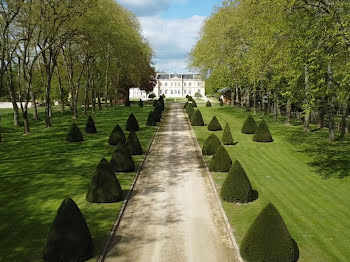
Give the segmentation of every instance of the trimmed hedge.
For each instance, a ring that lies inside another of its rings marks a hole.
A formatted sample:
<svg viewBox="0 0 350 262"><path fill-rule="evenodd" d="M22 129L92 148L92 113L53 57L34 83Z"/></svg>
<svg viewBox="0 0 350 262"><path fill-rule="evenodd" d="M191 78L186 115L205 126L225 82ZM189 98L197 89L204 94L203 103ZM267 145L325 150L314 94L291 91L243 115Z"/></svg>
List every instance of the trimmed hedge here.
<svg viewBox="0 0 350 262"><path fill-rule="evenodd" d="M187 99L188 97L188 101L191 101L189 102L193 101L193 100L192 96L188 96Z"/></svg>
<svg viewBox="0 0 350 262"><path fill-rule="evenodd" d="M132 106L131 105L131 104L130 100L126 100L125 102L125 106L128 107Z"/></svg>
<svg viewBox="0 0 350 262"><path fill-rule="evenodd" d="M77 123L73 123L71 126L69 131L66 137L66 141L69 142L82 142L83 140L83 136L79 128L76 124Z"/></svg>
<svg viewBox="0 0 350 262"><path fill-rule="evenodd" d="M229 124L227 123L226 123L222 137L222 141L224 145L234 145L234 143L232 135Z"/></svg>
<svg viewBox="0 0 350 262"><path fill-rule="evenodd" d="M265 120L262 120L259 125L253 137L253 141L256 142L273 142L272 136L266 123Z"/></svg>
<svg viewBox="0 0 350 262"><path fill-rule="evenodd" d="M249 262L264 261L269 261L284 262L297 261L298 257L297 245L291 237L289 232L281 216L273 204L269 203L260 213L249 228L241 244L240 249L241 254L244 259Z"/></svg>
<svg viewBox="0 0 350 262"><path fill-rule="evenodd" d="M122 189L118 180L114 173L112 167L104 157L97 166L90 183L86 197L86 200L93 203L108 203L117 202L123 200L123 194Z"/></svg>
<svg viewBox="0 0 350 262"><path fill-rule="evenodd" d="M159 101L157 100L156 99L153 103L153 107L155 107L159 106Z"/></svg>
<svg viewBox="0 0 350 262"><path fill-rule="evenodd" d="M189 110L194 109L192 104L190 103L189 103L186 108L186 112L188 115L189 111Z"/></svg>
<svg viewBox="0 0 350 262"><path fill-rule="evenodd" d="M108 142L109 144L115 146L119 144L120 142L124 143L126 140L126 139L125 135L123 131L118 124L116 126L111 133L109 137Z"/></svg>
<svg viewBox="0 0 350 262"><path fill-rule="evenodd" d="M142 99L140 99L139 102L139 107L143 107L144 105Z"/></svg>
<svg viewBox="0 0 350 262"><path fill-rule="evenodd" d="M135 165L132 157L126 145L127 144L120 142L117 146L115 151L113 152L110 163L114 172L131 172L135 170Z"/></svg>
<svg viewBox="0 0 350 262"><path fill-rule="evenodd" d="M212 106L210 101L207 101L206 103L206 107L211 107Z"/></svg>
<svg viewBox="0 0 350 262"><path fill-rule="evenodd" d="M153 116L154 112L152 110L149 114L146 124L148 126L156 126L156 122Z"/></svg>
<svg viewBox="0 0 350 262"><path fill-rule="evenodd" d="M216 117L215 115L210 122L208 126L208 130L211 131L218 131L222 130L222 128L217 118Z"/></svg>
<svg viewBox="0 0 350 262"><path fill-rule="evenodd" d="M237 159L233 164L222 186L220 194L223 200L230 202L234 202L243 203L251 201L253 193L251 184L243 168Z"/></svg>
<svg viewBox="0 0 350 262"><path fill-rule="evenodd" d="M195 112L195 109L191 106L189 106L189 108L188 115L190 119L191 119L191 118Z"/></svg>
<svg viewBox="0 0 350 262"><path fill-rule="evenodd" d="M127 139L126 144L127 147L131 155L142 155L143 153L142 147L136 134L134 131L131 131Z"/></svg>
<svg viewBox="0 0 350 262"><path fill-rule="evenodd" d="M215 172L228 172L230 169L232 165L232 161L224 146L220 145L217 151L212 158L210 162L209 170Z"/></svg>
<svg viewBox="0 0 350 262"><path fill-rule="evenodd" d="M223 106L224 104L222 99L220 99L220 106Z"/></svg>
<svg viewBox="0 0 350 262"><path fill-rule="evenodd" d="M254 119L250 114L245 121L241 129L241 132L245 134L254 134L257 128L257 125Z"/></svg>
<svg viewBox="0 0 350 262"><path fill-rule="evenodd" d="M202 115L200 111L198 110L196 110L195 113L192 114L191 121L191 125L194 126L204 126L204 123Z"/></svg>
<svg viewBox="0 0 350 262"><path fill-rule="evenodd" d="M85 131L85 133L97 133L96 127L93 119L90 115L87 120Z"/></svg>
<svg viewBox="0 0 350 262"><path fill-rule="evenodd" d="M202 154L205 155L214 155L217 151L220 145L221 145L221 141L219 139L216 135L212 133L209 136L205 142L202 149Z"/></svg>
<svg viewBox="0 0 350 262"><path fill-rule="evenodd" d="M158 107L156 108L152 111L152 115L153 119L157 122L160 122L161 120L162 114L162 110Z"/></svg>
<svg viewBox="0 0 350 262"><path fill-rule="evenodd" d="M139 131L139 127L138 122L133 113L132 112L129 116L129 117L126 124L126 130L129 131Z"/></svg>
<svg viewBox="0 0 350 262"><path fill-rule="evenodd" d="M194 107L197 107L197 104L195 100L193 98L192 103L193 108Z"/></svg>
<svg viewBox="0 0 350 262"><path fill-rule="evenodd" d="M59 208L49 231L46 244L43 251L43 260L47 262L74 261L85 261L91 259L93 256L94 247L90 232L85 220L80 210L74 201L68 197L62 203Z"/></svg>
<svg viewBox="0 0 350 262"><path fill-rule="evenodd" d="M184 105L184 109L186 110L189 103L187 101Z"/></svg>

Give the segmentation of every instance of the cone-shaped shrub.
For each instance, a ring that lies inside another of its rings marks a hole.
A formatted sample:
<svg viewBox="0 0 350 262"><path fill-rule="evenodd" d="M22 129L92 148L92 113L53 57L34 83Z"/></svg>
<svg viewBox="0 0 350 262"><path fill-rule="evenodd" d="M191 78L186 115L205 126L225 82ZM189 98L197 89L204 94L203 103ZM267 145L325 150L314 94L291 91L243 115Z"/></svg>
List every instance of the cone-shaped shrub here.
<svg viewBox="0 0 350 262"><path fill-rule="evenodd" d="M219 122L216 117L215 115L210 122L208 126L208 130L211 131L217 131L222 130L222 128Z"/></svg>
<svg viewBox="0 0 350 262"><path fill-rule="evenodd" d="M192 96L188 96L188 101L191 101L189 102L193 101L193 100Z"/></svg>
<svg viewBox="0 0 350 262"><path fill-rule="evenodd" d="M143 153L142 147L137 136L135 132L131 131L127 139L126 144L127 147L131 155L142 155Z"/></svg>
<svg viewBox="0 0 350 262"><path fill-rule="evenodd" d="M111 166L105 158L103 158L98 165L93 176L90 184L88 190L86 197L87 201L94 203L108 203L121 201L123 198L122 190L119 182L115 175L113 170Z"/></svg>
<svg viewBox="0 0 350 262"><path fill-rule="evenodd" d="M55 218L48 233L47 242L43 252L43 259L45 262L76 261L85 261L93 257L93 244L90 232L85 220L79 208L71 198L66 198L62 203L58 210Z"/></svg>
<svg viewBox="0 0 350 262"><path fill-rule="evenodd" d="M165 105L164 100L160 100L159 102L159 106L163 112L164 110L165 112Z"/></svg>
<svg viewBox="0 0 350 262"><path fill-rule="evenodd" d="M224 146L221 145L216 152L212 158L210 162L210 165L209 170L215 172L227 172L230 170L232 163L232 161Z"/></svg>
<svg viewBox="0 0 350 262"><path fill-rule="evenodd" d="M161 102L164 102L164 97L162 96L160 96L158 100Z"/></svg>
<svg viewBox="0 0 350 262"><path fill-rule="evenodd" d="M125 135L123 131L118 124L116 126L111 133L109 137L108 142L109 144L115 146L122 142L124 143L126 140L126 139Z"/></svg>
<svg viewBox="0 0 350 262"><path fill-rule="evenodd" d="M139 101L139 107L143 107L143 102L141 98Z"/></svg>
<svg viewBox="0 0 350 262"><path fill-rule="evenodd" d="M192 114L191 121L191 125L194 126L204 126L204 123L201 112L198 110L196 110L195 113Z"/></svg>
<svg viewBox="0 0 350 262"><path fill-rule="evenodd" d="M266 120L262 120L259 125L253 137L253 141L256 142L273 142L272 136L265 121Z"/></svg>
<svg viewBox="0 0 350 262"><path fill-rule="evenodd" d="M189 107L188 115L190 119L191 119L191 118L195 112L194 108L192 107L193 106Z"/></svg>
<svg viewBox="0 0 350 262"><path fill-rule="evenodd" d="M220 193L223 200L230 202L236 202L243 203L248 202L252 200L252 187L250 182L243 168L239 162L235 161L232 166L224 182Z"/></svg>
<svg viewBox="0 0 350 262"><path fill-rule="evenodd" d="M186 108L186 113L188 114L191 109L194 109L192 104L188 104Z"/></svg>
<svg viewBox="0 0 350 262"><path fill-rule="evenodd" d="M125 102L125 106L128 107L130 107L131 103L130 104L130 100L126 100Z"/></svg>
<svg viewBox="0 0 350 262"><path fill-rule="evenodd" d="M129 117L126 124L126 130L129 131L139 131L139 127L138 122L135 117L133 113L132 112L129 116Z"/></svg>
<svg viewBox="0 0 350 262"><path fill-rule="evenodd" d="M66 141L69 142L79 142L83 141L83 136L78 126L74 123L71 126L69 131L66 137Z"/></svg>
<svg viewBox="0 0 350 262"><path fill-rule="evenodd" d="M185 108L186 110L189 103L187 101L184 106L184 110Z"/></svg>
<svg viewBox="0 0 350 262"><path fill-rule="evenodd" d="M248 230L241 244L240 249L241 254L244 260L249 262L262 261L268 261L285 262L296 261L296 256L297 256L294 244L289 232L281 216L275 207L270 202L259 214Z"/></svg>
<svg viewBox="0 0 350 262"><path fill-rule="evenodd" d="M153 103L153 107L155 107L159 105L159 101L157 100L156 99Z"/></svg>
<svg viewBox="0 0 350 262"><path fill-rule="evenodd" d="M91 116L89 116L86 124L85 133L97 133L96 127L93 119Z"/></svg>
<svg viewBox="0 0 350 262"><path fill-rule="evenodd" d="M154 112L152 110L149 114L146 124L148 126L156 126L156 122L154 118L153 117Z"/></svg>
<svg viewBox="0 0 350 262"><path fill-rule="evenodd" d="M219 139L216 135L212 133L209 136L205 142L203 146L202 151L203 155L214 155L218 149L220 147L221 143Z"/></svg>
<svg viewBox="0 0 350 262"><path fill-rule="evenodd" d="M255 121L251 115L249 115L245 121L241 129L241 132L245 134L254 134L257 128L257 125Z"/></svg>
<svg viewBox="0 0 350 262"><path fill-rule="evenodd" d="M152 115L153 119L157 122L160 122L161 120L162 113L161 108L160 110L158 106L153 112L152 110Z"/></svg>
<svg viewBox="0 0 350 262"><path fill-rule="evenodd" d="M135 165L132 157L125 143L121 142L117 146L115 151L113 152L110 163L112 167L115 172L131 172L135 170Z"/></svg>
<svg viewBox="0 0 350 262"><path fill-rule="evenodd" d="M211 107L211 103L212 102L208 101L207 100L206 107Z"/></svg>
<svg viewBox="0 0 350 262"><path fill-rule="evenodd" d="M226 145L233 145L234 143L230 128L229 124L227 123L226 123L223 134L222 139L223 144Z"/></svg>
<svg viewBox="0 0 350 262"><path fill-rule="evenodd" d="M223 106L224 104L222 99L220 99L220 106Z"/></svg>
<svg viewBox="0 0 350 262"><path fill-rule="evenodd" d="M195 107L197 107L197 104L195 100L192 101L192 106Z"/></svg>

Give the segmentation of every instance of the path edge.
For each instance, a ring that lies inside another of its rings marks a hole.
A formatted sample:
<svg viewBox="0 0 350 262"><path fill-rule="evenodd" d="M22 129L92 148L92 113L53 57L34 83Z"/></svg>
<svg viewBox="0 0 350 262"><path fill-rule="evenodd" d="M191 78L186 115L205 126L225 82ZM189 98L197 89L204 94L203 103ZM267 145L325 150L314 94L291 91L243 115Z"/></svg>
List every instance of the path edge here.
<svg viewBox="0 0 350 262"><path fill-rule="evenodd" d="M126 197L120 210L117 218L113 226L108 239L104 247L102 254L98 257L96 261L98 262L102 262L104 261L106 257L113 238L118 228L130 198L132 192L133 192L134 188L142 170L148 156L152 148L154 140L159 131L161 125L162 124L158 125L151 140L150 144L146 153L141 163L138 171L135 176L135 177Z"/></svg>
<svg viewBox="0 0 350 262"><path fill-rule="evenodd" d="M236 240L234 235L233 234L233 230L230 224L227 216L222 205L221 201L216 188L215 183L212 176L208 166L203 155L201 151L201 149L194 131L189 119L189 118L185 111L183 109L183 112L185 115L186 122L189 127L192 139L196 148L196 149L200 156L200 158L204 165L206 170L207 175L208 175L213 192L220 208L221 213L224 219L226 226L226 228L230 237L232 244L235 250L236 255L239 261L240 262L244 262L240 254L239 247Z"/></svg>

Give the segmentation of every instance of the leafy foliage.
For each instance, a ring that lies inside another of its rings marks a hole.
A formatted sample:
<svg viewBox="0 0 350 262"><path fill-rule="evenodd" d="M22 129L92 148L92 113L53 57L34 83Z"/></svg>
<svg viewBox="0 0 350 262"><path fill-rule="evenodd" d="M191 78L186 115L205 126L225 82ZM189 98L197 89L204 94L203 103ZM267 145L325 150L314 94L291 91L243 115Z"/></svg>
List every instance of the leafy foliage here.
<svg viewBox="0 0 350 262"><path fill-rule="evenodd" d="M198 110L197 109L193 115L192 113L191 122L192 126L204 126L204 123L202 115L200 111Z"/></svg>
<svg viewBox="0 0 350 262"><path fill-rule="evenodd" d="M89 116L86 124L85 133L97 133L96 127L93 119L91 116Z"/></svg>
<svg viewBox="0 0 350 262"><path fill-rule="evenodd" d="M234 143L232 135L229 124L227 123L226 123L222 137L222 141L224 145L233 145Z"/></svg>
<svg viewBox="0 0 350 262"><path fill-rule="evenodd" d="M115 146L119 144L120 142L124 143L126 140L126 139L125 135L123 131L118 124L116 126L111 133L109 137L108 142L109 144Z"/></svg>
<svg viewBox="0 0 350 262"><path fill-rule="evenodd" d="M256 132L257 126L257 125L254 119L250 114L245 121L241 129L241 132L245 134L254 134Z"/></svg>
<svg viewBox="0 0 350 262"><path fill-rule="evenodd" d="M214 155L217 151L220 145L221 145L221 141L219 139L216 135L212 133L209 136L205 142L203 146L202 151L203 155Z"/></svg>
<svg viewBox="0 0 350 262"><path fill-rule="evenodd" d="M124 142L120 142L117 146L115 150L112 155L110 163L112 167L115 172L131 172L135 170L135 165L133 159L127 146Z"/></svg>
<svg viewBox="0 0 350 262"><path fill-rule="evenodd" d="M211 107L212 106L210 101L208 100L206 103L206 107Z"/></svg>
<svg viewBox="0 0 350 262"><path fill-rule="evenodd" d="M139 131L139 127L138 122L135 117L133 113L131 113L127 121L126 126L126 130L129 131Z"/></svg>
<svg viewBox="0 0 350 262"><path fill-rule="evenodd" d="M152 110L149 114L146 124L148 126L156 126L156 121L153 116L154 116L154 112Z"/></svg>
<svg viewBox="0 0 350 262"><path fill-rule="evenodd" d="M253 137L253 141L256 142L273 142L272 136L265 121L266 120L262 120L259 125Z"/></svg>
<svg viewBox="0 0 350 262"><path fill-rule="evenodd" d="M212 158L210 162L209 170L215 172L228 172L230 169L232 165L232 161L224 146L220 145L216 152Z"/></svg>
<svg viewBox="0 0 350 262"><path fill-rule="evenodd" d="M208 130L211 131L218 131L222 130L222 128L217 118L216 117L215 115L210 122L208 126Z"/></svg>
<svg viewBox="0 0 350 262"><path fill-rule="evenodd" d="M127 139L126 144L127 147L131 155L142 155L143 153L142 147L140 143L136 133L133 131L131 131Z"/></svg>
<svg viewBox="0 0 350 262"><path fill-rule="evenodd" d="M69 142L82 142L83 140L83 136L79 128L76 124L77 123L73 123L71 126L69 131L66 137L66 141Z"/></svg>

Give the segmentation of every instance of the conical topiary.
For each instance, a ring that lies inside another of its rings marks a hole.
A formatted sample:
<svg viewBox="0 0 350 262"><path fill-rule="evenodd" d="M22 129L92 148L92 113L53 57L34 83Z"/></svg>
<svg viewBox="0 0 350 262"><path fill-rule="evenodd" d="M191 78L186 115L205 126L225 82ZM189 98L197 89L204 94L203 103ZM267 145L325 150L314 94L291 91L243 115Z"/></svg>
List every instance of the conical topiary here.
<svg viewBox="0 0 350 262"><path fill-rule="evenodd" d="M232 165L232 161L224 146L220 145L210 162L210 165L209 170L215 172L228 172L230 169Z"/></svg>
<svg viewBox="0 0 350 262"><path fill-rule="evenodd" d="M110 163L112 167L112 169L116 172L131 172L135 170L135 165L132 157L125 143L121 142L117 146L115 151L113 152Z"/></svg>
<svg viewBox="0 0 350 262"><path fill-rule="evenodd" d="M157 100L156 99L153 103L153 107L159 106L159 101Z"/></svg>
<svg viewBox="0 0 350 262"><path fill-rule="evenodd" d="M188 115L190 119L191 119L191 118L195 112L194 108L192 107L193 106L189 107Z"/></svg>
<svg viewBox="0 0 350 262"><path fill-rule="evenodd" d="M219 122L216 117L215 115L210 122L208 126L208 130L211 131L217 131L222 130L222 128Z"/></svg>
<svg viewBox="0 0 350 262"><path fill-rule="evenodd" d="M131 131L127 139L126 144L127 147L131 155L142 155L143 153L142 147L137 136L135 132Z"/></svg>
<svg viewBox="0 0 350 262"><path fill-rule="evenodd" d="M224 104L222 99L220 99L220 106L223 106Z"/></svg>
<svg viewBox="0 0 350 262"><path fill-rule="evenodd" d="M123 131L118 124L116 126L111 133L109 137L108 142L109 144L115 146L122 142L124 143L126 140L126 139L125 135Z"/></svg>
<svg viewBox="0 0 350 262"><path fill-rule="evenodd" d="M223 134L222 139L223 144L226 145L233 145L234 143L230 128L229 124L227 123L226 123Z"/></svg>
<svg viewBox="0 0 350 262"><path fill-rule="evenodd" d="M206 107L211 107L211 103L212 102L208 101L207 100Z"/></svg>
<svg viewBox="0 0 350 262"><path fill-rule="evenodd" d="M243 203L248 202L252 200L252 193L253 193L251 184L243 168L239 162L235 161L232 166L222 186L220 194L223 200L230 202L236 202Z"/></svg>
<svg viewBox="0 0 350 262"><path fill-rule="evenodd" d="M156 122L160 122L161 120L162 112L160 108L159 107L155 108L152 112L152 116Z"/></svg>
<svg viewBox="0 0 350 262"><path fill-rule="evenodd" d="M209 136L205 142L203 146L202 151L203 155L214 155L218 149L220 147L221 143L219 139L216 135L212 133Z"/></svg>
<svg viewBox="0 0 350 262"><path fill-rule="evenodd" d="M131 103L129 99L128 98L125 102L125 106L128 107L132 106L131 105Z"/></svg>
<svg viewBox="0 0 350 262"><path fill-rule="evenodd" d="M204 126L204 123L201 112L198 110L196 110L195 113L192 114L191 121L191 125L194 126Z"/></svg>
<svg viewBox="0 0 350 262"><path fill-rule="evenodd" d="M262 261L270 261L285 262L296 261L298 256L294 241L291 237L289 232L281 216L275 207L270 202L260 213L249 228L240 246L240 252L244 260L249 262Z"/></svg>
<svg viewBox="0 0 350 262"><path fill-rule="evenodd" d="M154 113L152 110L149 114L146 124L148 126L156 126L156 122L153 116L154 114Z"/></svg>
<svg viewBox="0 0 350 262"><path fill-rule="evenodd" d="M43 252L43 259L45 262L73 261L85 261L93 257L93 243L89 229L81 212L75 202L70 198L66 198L62 203L57 212L48 234L46 245Z"/></svg>
<svg viewBox="0 0 350 262"><path fill-rule="evenodd" d="M184 109L187 109L187 107L189 103L187 101L184 105Z"/></svg>
<svg viewBox="0 0 350 262"><path fill-rule="evenodd" d="M89 116L86 124L85 133L97 133L96 127L93 119L91 116Z"/></svg>
<svg viewBox="0 0 350 262"><path fill-rule="evenodd" d="M94 173L90 184L88 190L86 197L86 200L93 203L108 203L121 201L123 198L123 194L122 189L118 180L114 173L114 172L111 166L104 157L100 162L96 168L95 173Z"/></svg>
<svg viewBox="0 0 350 262"><path fill-rule="evenodd" d="M187 108L186 109L186 113L188 114L191 109L194 109L192 104L188 104Z"/></svg>
<svg viewBox="0 0 350 262"><path fill-rule="evenodd" d="M143 102L141 98L139 101L139 107L143 107Z"/></svg>
<svg viewBox="0 0 350 262"><path fill-rule="evenodd" d="M189 102L193 101L193 100L192 96L188 96L188 101L191 101Z"/></svg>
<svg viewBox="0 0 350 262"><path fill-rule="evenodd" d="M245 121L241 129L241 132L245 134L254 134L257 128L257 125L255 121L251 115L249 115Z"/></svg>
<svg viewBox="0 0 350 262"><path fill-rule="evenodd" d="M71 126L69 131L66 137L66 141L69 142L79 142L83 141L83 136L79 128L76 124L77 123L73 123Z"/></svg>
<svg viewBox="0 0 350 262"><path fill-rule="evenodd" d="M259 125L253 137L253 141L256 142L273 142L272 136L265 121L266 120L262 120Z"/></svg>
<svg viewBox="0 0 350 262"><path fill-rule="evenodd" d="M165 111L165 105L164 100L160 100L159 103L160 104L158 104L162 111Z"/></svg>
<svg viewBox="0 0 350 262"><path fill-rule="evenodd" d="M193 98L192 103L193 108L194 107L197 107L197 104L195 100Z"/></svg>
<svg viewBox="0 0 350 262"><path fill-rule="evenodd" d="M126 124L126 130L129 131L139 131L139 127L138 122L135 117L133 113L132 112L129 116L129 117Z"/></svg>

